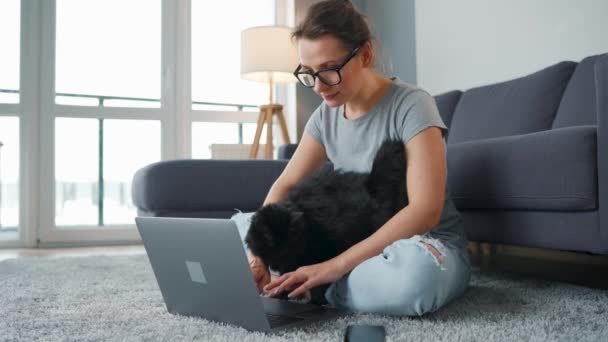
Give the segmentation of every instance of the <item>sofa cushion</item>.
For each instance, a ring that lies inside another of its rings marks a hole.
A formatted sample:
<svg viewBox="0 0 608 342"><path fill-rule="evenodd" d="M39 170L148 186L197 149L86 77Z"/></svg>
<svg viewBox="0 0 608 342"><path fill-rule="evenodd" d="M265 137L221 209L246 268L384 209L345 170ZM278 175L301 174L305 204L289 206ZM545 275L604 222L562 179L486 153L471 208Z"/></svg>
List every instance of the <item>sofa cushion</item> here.
<svg viewBox="0 0 608 342"><path fill-rule="evenodd" d="M454 110L463 92L457 90L452 91L433 96L436 103L442 119L444 123L448 128L450 127Z"/></svg>
<svg viewBox="0 0 608 342"><path fill-rule="evenodd" d="M448 143L456 143L474 140L530 133L550 129L565 88L576 66L575 62L561 62L527 76L500 83L471 89L463 93L453 115Z"/></svg>
<svg viewBox="0 0 608 342"><path fill-rule="evenodd" d="M591 210L597 207L597 148L596 144L597 132L596 126L576 126L521 135L480 140L449 145L447 151L448 173L451 195L458 209L508 209L573 211L578 210Z"/></svg>
<svg viewBox="0 0 608 342"><path fill-rule="evenodd" d="M595 62L602 56L608 56L608 54L586 57L578 64L564 93L552 127L556 128L580 125L592 125L597 124L596 97L596 91L594 70Z"/></svg>

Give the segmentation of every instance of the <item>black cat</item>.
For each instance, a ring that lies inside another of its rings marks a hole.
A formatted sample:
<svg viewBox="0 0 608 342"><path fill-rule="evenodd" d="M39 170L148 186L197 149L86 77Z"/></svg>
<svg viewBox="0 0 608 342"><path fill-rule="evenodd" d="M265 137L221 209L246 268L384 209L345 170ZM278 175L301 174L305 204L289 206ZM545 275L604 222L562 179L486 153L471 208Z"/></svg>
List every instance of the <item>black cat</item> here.
<svg viewBox="0 0 608 342"><path fill-rule="evenodd" d="M372 234L400 210L408 204L406 188L406 155L404 143L399 140L386 140L380 147L375 157L370 173L335 170L325 167L300 182L289 190L285 198L279 202L267 205L258 209L251 219L251 224L245 240L252 253L260 257L266 265L282 274L293 271L299 267L318 263L331 259ZM324 288L313 292L313 302L323 302L322 294Z"/></svg>

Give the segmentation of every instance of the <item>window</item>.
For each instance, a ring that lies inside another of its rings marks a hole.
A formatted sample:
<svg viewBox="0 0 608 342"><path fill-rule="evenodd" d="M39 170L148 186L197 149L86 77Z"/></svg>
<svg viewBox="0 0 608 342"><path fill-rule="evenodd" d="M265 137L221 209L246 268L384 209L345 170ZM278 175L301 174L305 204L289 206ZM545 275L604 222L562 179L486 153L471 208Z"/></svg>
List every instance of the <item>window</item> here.
<svg viewBox="0 0 608 342"><path fill-rule="evenodd" d="M211 158L209 146L215 143L251 143L255 132L259 105L268 102L268 85L240 80L240 32L244 27L275 24L275 0L213 2L204 0L60 0L38 1L0 0L0 141L3 145L0 149L0 246L25 246L137 241L140 237L134 224L136 209L132 203L131 184L136 171L154 162L178 158Z"/></svg>
<svg viewBox="0 0 608 342"><path fill-rule="evenodd" d="M269 91L268 84L241 80L240 75L240 36L243 29L254 26L273 25L275 21L275 0L246 1L234 0L215 2L200 0L192 0L192 88L193 110L200 112L192 126L192 158L211 158L211 144L235 144L240 143L251 144L255 133L258 111L257 106L268 102ZM204 120L205 111L212 111L218 116L223 110L228 121L234 121L234 123L214 123L212 119ZM231 116L229 112L240 112L245 114ZM248 105L241 108L237 105Z"/></svg>
<svg viewBox="0 0 608 342"><path fill-rule="evenodd" d="M2 48L2 53L0 53L0 103L19 103L19 87L20 29L20 0L4 0L0 2L0 45Z"/></svg>
<svg viewBox="0 0 608 342"><path fill-rule="evenodd" d="M131 201L131 181L136 170L160 159L160 126L159 121L65 118L56 118L56 137L55 146L56 168L55 172L56 182L55 199L56 211L55 222L56 226L91 225L132 224L136 213Z"/></svg>
<svg viewBox="0 0 608 342"><path fill-rule="evenodd" d="M55 91L55 109L53 114L54 130L54 226L58 228L99 228L105 226L133 226L136 211L131 199L131 183L134 174L138 169L161 159L161 78L161 0L56 0ZM49 235L55 234L52 227Z"/></svg>
<svg viewBox="0 0 608 342"><path fill-rule="evenodd" d="M74 119L58 118L55 123L55 156L56 204L57 209L55 223L59 225L74 225L78 224L93 225L97 224L98 198L98 166L100 159L98 146L99 136L98 119Z"/></svg>
<svg viewBox="0 0 608 342"><path fill-rule="evenodd" d="M56 0L56 103L63 104L93 106L111 106L160 107L161 5L160 0L87 0Z"/></svg>
<svg viewBox="0 0 608 342"><path fill-rule="evenodd" d="M252 1L234 0L216 1L192 0L192 97L195 102L203 102L245 104L257 105L264 104L268 98L268 84L240 80L240 36L243 29L254 26L271 25L275 23L274 0L260 0Z"/></svg>
<svg viewBox="0 0 608 342"><path fill-rule="evenodd" d="M19 119L15 117L0 116L0 142L4 145L0 147L0 232L12 231L16 231L19 224Z"/></svg>
<svg viewBox="0 0 608 342"><path fill-rule="evenodd" d="M20 0L2 0L0 4L0 44L1 48L0 59L0 240L7 239L16 239L19 225L19 212L20 208L19 197L19 184L20 124L19 114L20 90L19 72L20 60Z"/></svg>

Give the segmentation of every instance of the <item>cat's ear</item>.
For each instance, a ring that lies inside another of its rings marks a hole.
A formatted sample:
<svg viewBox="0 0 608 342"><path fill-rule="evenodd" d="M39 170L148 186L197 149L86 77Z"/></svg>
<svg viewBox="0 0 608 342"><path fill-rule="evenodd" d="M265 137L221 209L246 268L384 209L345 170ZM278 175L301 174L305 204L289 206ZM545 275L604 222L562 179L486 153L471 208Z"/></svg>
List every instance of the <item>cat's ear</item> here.
<svg viewBox="0 0 608 342"><path fill-rule="evenodd" d="M282 239L287 233L287 228L292 221L292 214L288 208L281 204L269 204L259 209L252 220L252 226L261 226L271 235L276 239Z"/></svg>
<svg viewBox="0 0 608 342"><path fill-rule="evenodd" d="M284 220L288 220L291 215L290 211L287 207L282 204L278 203L272 203L262 207L262 208L258 210L258 215L267 219L271 219L277 222Z"/></svg>
<svg viewBox="0 0 608 342"><path fill-rule="evenodd" d="M290 223L295 222L299 220L303 217L303 212L297 210L292 207L279 203L273 203L265 206L258 210L258 214L262 218L267 222L271 222L277 226L282 224L286 226Z"/></svg>

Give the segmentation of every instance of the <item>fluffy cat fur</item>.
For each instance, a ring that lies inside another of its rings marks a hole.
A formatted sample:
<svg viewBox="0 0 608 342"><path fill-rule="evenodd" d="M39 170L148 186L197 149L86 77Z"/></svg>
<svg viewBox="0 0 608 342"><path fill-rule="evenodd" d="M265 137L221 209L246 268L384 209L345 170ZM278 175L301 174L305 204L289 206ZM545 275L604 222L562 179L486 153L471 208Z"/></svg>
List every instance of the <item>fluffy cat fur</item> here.
<svg viewBox="0 0 608 342"><path fill-rule="evenodd" d="M252 253L260 257L266 265L282 274L293 271L299 267L319 263L330 259L340 254L355 244L371 235L408 203L406 188L406 156L404 143L399 140L386 140L380 147L375 157L370 173L336 170L326 167L321 169L303 180L289 190L285 198L279 202L263 206L252 216L251 225L245 240ZM312 290L312 302L322 303L325 286Z"/></svg>

